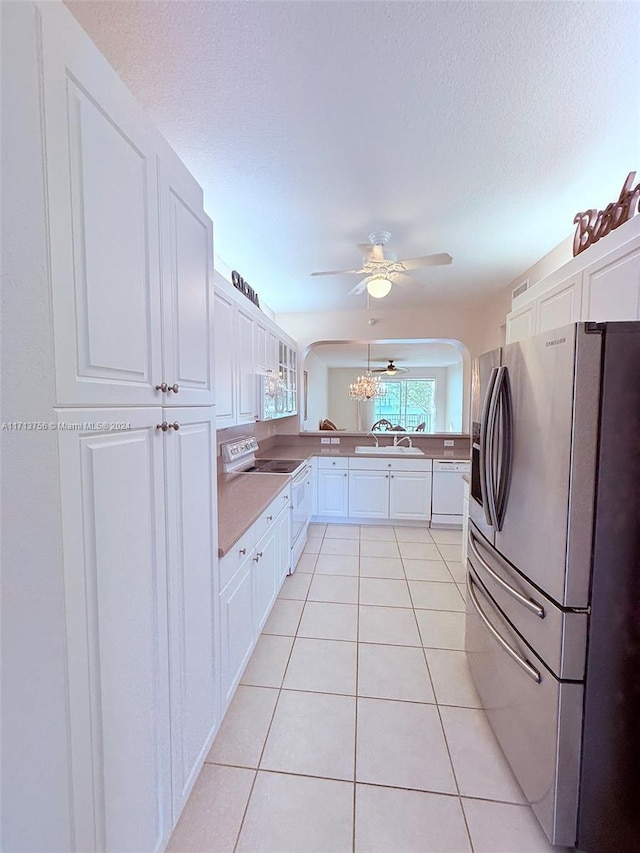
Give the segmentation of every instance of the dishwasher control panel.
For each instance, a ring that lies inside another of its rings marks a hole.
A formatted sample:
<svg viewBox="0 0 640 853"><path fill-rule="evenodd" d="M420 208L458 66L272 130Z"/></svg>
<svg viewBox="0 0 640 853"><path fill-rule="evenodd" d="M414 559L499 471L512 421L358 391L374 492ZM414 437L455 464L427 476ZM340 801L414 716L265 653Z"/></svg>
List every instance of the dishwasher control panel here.
<svg viewBox="0 0 640 853"><path fill-rule="evenodd" d="M444 461L438 460L433 460L433 471L447 472L466 473L470 473L470 461L466 460L448 460Z"/></svg>

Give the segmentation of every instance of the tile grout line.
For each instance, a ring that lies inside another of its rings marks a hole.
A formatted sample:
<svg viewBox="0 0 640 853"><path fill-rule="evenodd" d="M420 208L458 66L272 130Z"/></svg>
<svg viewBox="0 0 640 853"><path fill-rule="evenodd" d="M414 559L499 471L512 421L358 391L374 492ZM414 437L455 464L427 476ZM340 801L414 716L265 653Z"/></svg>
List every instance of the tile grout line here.
<svg viewBox="0 0 640 853"><path fill-rule="evenodd" d="M276 699L267 730L258 759L254 777L240 823L233 849L233 853L236 853L244 824L260 770L262 760L273 722L282 692L282 687L295 645L297 634L306 604L307 598L305 598L291 646ZM323 533L322 541L325 539ZM313 574L315 576L315 565ZM286 576L284 582L286 582Z"/></svg>
<svg viewBox="0 0 640 853"><path fill-rule="evenodd" d="M353 794L352 831L352 853L355 853L356 837L357 801L357 763L358 741L358 715L359 693L359 665L360 643L359 633L360 611L360 568L361 550L360 545L361 527L359 532L358 559L358 579L357 583L358 591L358 600L356 616L356 648L355 701L354 736Z"/></svg>

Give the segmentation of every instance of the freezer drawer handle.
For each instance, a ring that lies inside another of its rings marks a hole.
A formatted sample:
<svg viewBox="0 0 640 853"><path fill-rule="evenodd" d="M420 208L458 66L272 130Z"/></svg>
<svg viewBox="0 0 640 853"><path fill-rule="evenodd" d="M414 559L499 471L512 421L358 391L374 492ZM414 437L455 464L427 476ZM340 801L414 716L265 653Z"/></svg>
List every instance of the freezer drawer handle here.
<svg viewBox="0 0 640 853"><path fill-rule="evenodd" d="M476 597L473 587L473 581L469 572L467 574L467 586L470 598L476 611L484 624L491 634L507 653L525 672L529 677L537 683L541 683L541 673L536 669L514 649L507 642L496 629L482 610Z"/></svg>
<svg viewBox="0 0 640 853"><path fill-rule="evenodd" d="M468 539L469 545L473 554L493 580L518 601L540 618L545 619L545 609L534 600L523 595L516 589L509 584L496 573L481 556L475 544L476 540L471 531L469 531Z"/></svg>

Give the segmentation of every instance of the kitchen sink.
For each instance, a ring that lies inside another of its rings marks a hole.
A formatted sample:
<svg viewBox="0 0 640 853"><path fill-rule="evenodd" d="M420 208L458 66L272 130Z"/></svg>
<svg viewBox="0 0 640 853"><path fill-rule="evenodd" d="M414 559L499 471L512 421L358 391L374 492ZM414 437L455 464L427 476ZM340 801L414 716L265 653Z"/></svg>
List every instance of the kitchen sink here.
<svg viewBox="0 0 640 853"><path fill-rule="evenodd" d="M360 454L383 455L388 456L425 455L421 449L414 447L410 447L402 445L403 446L355 446L355 453Z"/></svg>

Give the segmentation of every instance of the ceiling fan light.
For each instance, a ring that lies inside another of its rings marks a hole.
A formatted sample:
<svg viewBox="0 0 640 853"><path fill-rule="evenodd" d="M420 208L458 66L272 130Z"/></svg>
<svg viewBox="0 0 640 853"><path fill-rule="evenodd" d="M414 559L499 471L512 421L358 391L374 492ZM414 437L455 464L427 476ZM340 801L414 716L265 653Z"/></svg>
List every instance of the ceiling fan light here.
<svg viewBox="0 0 640 853"><path fill-rule="evenodd" d="M388 295L392 287L392 283L388 278L382 277L376 277L367 281L367 290L370 295L375 298L382 298Z"/></svg>
<svg viewBox="0 0 640 853"><path fill-rule="evenodd" d="M385 373L388 375L392 376L396 374L397 372L397 368L393 367L387 367Z"/></svg>

